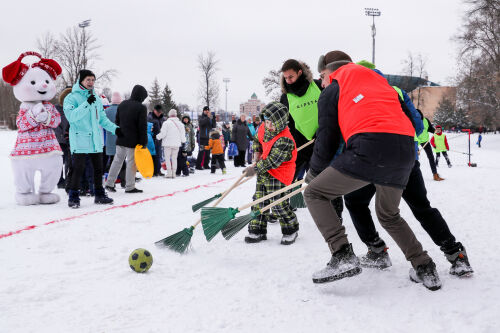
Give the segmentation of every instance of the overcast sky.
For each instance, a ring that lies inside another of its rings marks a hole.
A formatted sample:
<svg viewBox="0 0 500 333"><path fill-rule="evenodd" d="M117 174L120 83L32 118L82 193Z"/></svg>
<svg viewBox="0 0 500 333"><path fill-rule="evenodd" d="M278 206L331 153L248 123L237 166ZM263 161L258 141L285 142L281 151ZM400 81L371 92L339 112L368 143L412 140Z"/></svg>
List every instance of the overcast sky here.
<svg viewBox="0 0 500 333"><path fill-rule="evenodd" d="M376 64L384 73L399 74L403 71L402 61L410 52L427 56L427 68L430 80L444 85L449 84L456 73L456 60L457 46L451 39L460 27L464 8L459 0L426 0L412 1L390 0L356 1L318 0L259 0L245 1L231 0L131 1L127 0L45 1L24 0L22 7L18 1L2 0L0 4L0 46L0 65L3 67L16 59L23 51L36 50L36 39L48 31L58 34L86 19L93 20L89 28L102 46L99 51L101 58L93 70L113 68L120 72L111 84L112 91L127 92L136 84L143 84L148 90L156 76L162 86L168 82L175 100L196 108L202 105L198 97L200 73L197 67L197 54L214 51L219 61L218 81L220 85L219 107L225 108L224 76L230 78L228 97L228 110L239 112L239 104L248 100L254 91L262 101L268 102L261 80L270 69L279 69L286 59L293 58L307 62L317 78L317 60L320 55L336 49L346 52L356 61L363 59L371 60L371 19L364 14L364 7L375 7L381 10L383 16L376 18Z"/></svg>

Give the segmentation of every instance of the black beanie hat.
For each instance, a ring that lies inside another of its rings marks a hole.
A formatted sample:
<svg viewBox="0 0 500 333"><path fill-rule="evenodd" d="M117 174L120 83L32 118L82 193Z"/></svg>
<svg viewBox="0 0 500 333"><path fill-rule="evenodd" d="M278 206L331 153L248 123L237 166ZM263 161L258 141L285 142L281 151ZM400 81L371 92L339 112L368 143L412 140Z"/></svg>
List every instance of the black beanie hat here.
<svg viewBox="0 0 500 333"><path fill-rule="evenodd" d="M95 79L95 75L92 71L85 69L81 69L79 73L79 84L81 84L84 79L89 76L93 76Z"/></svg>
<svg viewBox="0 0 500 333"><path fill-rule="evenodd" d="M207 106L206 105L203 109L203 111L205 111L209 110L209 107Z"/></svg>

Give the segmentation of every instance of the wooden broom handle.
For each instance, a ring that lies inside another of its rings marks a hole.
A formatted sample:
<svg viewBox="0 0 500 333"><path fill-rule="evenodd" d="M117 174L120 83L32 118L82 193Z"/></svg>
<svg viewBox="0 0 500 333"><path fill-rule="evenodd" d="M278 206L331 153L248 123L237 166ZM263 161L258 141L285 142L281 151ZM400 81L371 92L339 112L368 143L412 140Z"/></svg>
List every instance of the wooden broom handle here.
<svg viewBox="0 0 500 333"><path fill-rule="evenodd" d="M275 201L273 202L261 209L258 210L261 212L263 212L270 209L275 206L293 196L299 193L304 190L307 186L306 186L298 189Z"/></svg>
<svg viewBox="0 0 500 333"><path fill-rule="evenodd" d="M303 179L301 180L296 182L281 189L276 191L269 194L250 203L240 207L238 207L238 211L241 211L255 205L273 197L277 195L287 191L290 189L300 185L306 181Z"/></svg>
<svg viewBox="0 0 500 333"><path fill-rule="evenodd" d="M242 174L231 187L224 192L223 192L221 196L212 206L212 207L216 207L234 188L246 182L246 180L242 181L242 180L245 176L245 173L242 173ZM197 225L201 223L201 217L191 226L195 228Z"/></svg>

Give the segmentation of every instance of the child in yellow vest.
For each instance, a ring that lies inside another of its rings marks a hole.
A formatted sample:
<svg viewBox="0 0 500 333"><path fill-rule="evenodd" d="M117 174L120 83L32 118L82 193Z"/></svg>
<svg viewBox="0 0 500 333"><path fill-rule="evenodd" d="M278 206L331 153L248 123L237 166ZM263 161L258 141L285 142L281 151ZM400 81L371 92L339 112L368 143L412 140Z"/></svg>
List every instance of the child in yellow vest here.
<svg viewBox="0 0 500 333"><path fill-rule="evenodd" d="M447 152L449 148L446 136L442 131L442 127L438 125L435 129L435 132L430 142L433 148L433 149L436 153L436 161L435 163L437 167L438 165L441 153L442 153L446 160L449 168L453 167L452 166L447 154Z"/></svg>

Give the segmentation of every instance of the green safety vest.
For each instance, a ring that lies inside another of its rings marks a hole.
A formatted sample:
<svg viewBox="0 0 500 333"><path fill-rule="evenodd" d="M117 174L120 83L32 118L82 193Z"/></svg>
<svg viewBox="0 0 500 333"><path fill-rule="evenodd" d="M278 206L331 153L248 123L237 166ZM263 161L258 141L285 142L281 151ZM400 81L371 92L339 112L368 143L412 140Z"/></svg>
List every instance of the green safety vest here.
<svg viewBox="0 0 500 333"><path fill-rule="evenodd" d="M423 121L424 127L424 129L422 133L417 137L420 144L428 142L429 138L428 127L429 129L429 124L428 120L424 117Z"/></svg>
<svg viewBox="0 0 500 333"><path fill-rule="evenodd" d="M433 151L436 152L442 152L447 151L445 143L445 135L442 131L441 135L433 135L434 140L435 148L433 146Z"/></svg>
<svg viewBox="0 0 500 333"><path fill-rule="evenodd" d="M305 94L301 97L291 93L287 93L287 97L289 105L289 111L295 123L295 128L309 140L313 138L319 126L318 123L318 101L321 91L313 80L309 86Z"/></svg>
<svg viewBox="0 0 500 333"><path fill-rule="evenodd" d="M396 86L392 86L397 92L401 99L402 100L404 101L404 97L400 88ZM416 133L414 135L414 141L418 141L418 139Z"/></svg>

